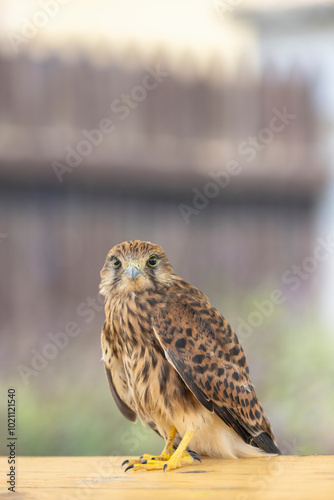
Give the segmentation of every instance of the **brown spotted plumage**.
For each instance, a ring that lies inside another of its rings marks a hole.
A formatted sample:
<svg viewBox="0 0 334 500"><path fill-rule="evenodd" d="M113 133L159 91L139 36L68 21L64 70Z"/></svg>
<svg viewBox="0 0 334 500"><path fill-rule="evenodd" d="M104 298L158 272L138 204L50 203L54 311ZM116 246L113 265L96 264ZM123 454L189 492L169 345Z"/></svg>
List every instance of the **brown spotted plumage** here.
<svg viewBox="0 0 334 500"><path fill-rule="evenodd" d="M125 417L132 421L138 417L167 440L165 448L159 457L144 455L142 459L129 462L129 468L163 469L169 470L191 462L199 454L217 457L237 458L279 453L269 422L257 398L249 376L249 370L245 355L236 335L227 321L209 302L205 295L175 274L163 250L157 245L140 241L129 241L115 246L109 253L101 273L100 291L105 297L106 320L102 332L102 350L109 387L118 407ZM187 449L189 443L195 454ZM178 448L173 454L173 446Z"/></svg>

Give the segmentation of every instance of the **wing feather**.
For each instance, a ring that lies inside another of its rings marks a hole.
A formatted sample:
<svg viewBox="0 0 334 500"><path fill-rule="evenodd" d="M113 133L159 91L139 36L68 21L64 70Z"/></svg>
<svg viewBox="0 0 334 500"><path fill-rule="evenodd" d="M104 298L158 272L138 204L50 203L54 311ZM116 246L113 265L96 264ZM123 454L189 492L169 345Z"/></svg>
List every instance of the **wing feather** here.
<svg viewBox="0 0 334 500"><path fill-rule="evenodd" d="M165 352L166 358L177 371L185 383L202 405L206 407L209 411L214 412L240 435L244 441L260 448L269 453L280 453L276 445L269 422L257 398L249 376L249 370L245 356L237 337L227 322L216 309L211 306L204 295L201 300L197 294L195 308L193 298L187 300L184 295L182 301L169 303L165 308L159 311L153 322L154 332Z"/></svg>
<svg viewBox="0 0 334 500"><path fill-rule="evenodd" d="M186 384L189 388L196 396L199 401L211 412L213 412L213 403L197 385L191 375L191 371L187 370L186 366L183 361L179 359L177 355L169 348L167 354L168 354L167 358L181 376Z"/></svg>
<svg viewBox="0 0 334 500"><path fill-rule="evenodd" d="M120 411L126 418L132 422L136 422L137 418L137 416L135 412L126 405L124 401L120 398L115 388L112 378L111 372L107 367L105 364L105 371L109 387L112 395L115 401L117 406Z"/></svg>

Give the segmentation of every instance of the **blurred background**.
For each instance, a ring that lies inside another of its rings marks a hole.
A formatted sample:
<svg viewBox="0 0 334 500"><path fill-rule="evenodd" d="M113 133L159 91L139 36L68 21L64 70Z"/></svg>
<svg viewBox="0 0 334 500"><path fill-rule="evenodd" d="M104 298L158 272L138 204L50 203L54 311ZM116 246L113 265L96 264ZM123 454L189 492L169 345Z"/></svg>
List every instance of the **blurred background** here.
<svg viewBox="0 0 334 500"><path fill-rule="evenodd" d="M162 441L151 431L124 419L115 406L105 380L100 349L100 332L105 317L98 292L100 270L110 247L127 239L151 240L164 248L176 272L206 293L236 330L245 349L256 390L271 421L283 454L334 453L333 415L334 409L334 306L334 1L330 1L142 0L80 2L76 0L0 1L0 209L1 421L6 424L6 392L9 387L17 388L19 455L132 455L161 451ZM0 453L6 455L6 443L1 440Z"/></svg>

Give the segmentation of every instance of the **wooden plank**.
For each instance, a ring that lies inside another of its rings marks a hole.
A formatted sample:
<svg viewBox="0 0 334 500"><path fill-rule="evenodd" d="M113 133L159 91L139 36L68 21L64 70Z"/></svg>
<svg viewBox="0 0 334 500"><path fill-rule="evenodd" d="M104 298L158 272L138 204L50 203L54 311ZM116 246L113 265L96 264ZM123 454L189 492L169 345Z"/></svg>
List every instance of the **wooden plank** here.
<svg viewBox="0 0 334 500"><path fill-rule="evenodd" d="M77 499L97 499L137 500L153 498L166 499L183 499L258 500L288 500L329 499L334 497L334 456L284 456L268 458L256 458L236 460L223 460L203 458L202 462L167 473L160 471L122 472L120 465L125 457L18 457L17 462L17 489L15 500L44 499L70 500ZM8 469L7 459L1 458L1 498L15 498L3 486Z"/></svg>

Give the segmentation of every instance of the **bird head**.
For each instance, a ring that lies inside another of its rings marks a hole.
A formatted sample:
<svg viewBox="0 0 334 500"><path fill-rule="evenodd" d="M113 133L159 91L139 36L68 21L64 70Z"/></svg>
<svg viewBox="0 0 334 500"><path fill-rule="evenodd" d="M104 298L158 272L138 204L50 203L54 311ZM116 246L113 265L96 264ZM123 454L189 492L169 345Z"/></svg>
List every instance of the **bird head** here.
<svg viewBox="0 0 334 500"><path fill-rule="evenodd" d="M123 242L113 247L108 254L104 266L101 271L101 276L100 293L106 296L112 294L128 294L132 292L137 292L160 289L169 285L175 275L173 270L164 252L160 246L147 242L137 240Z"/></svg>

